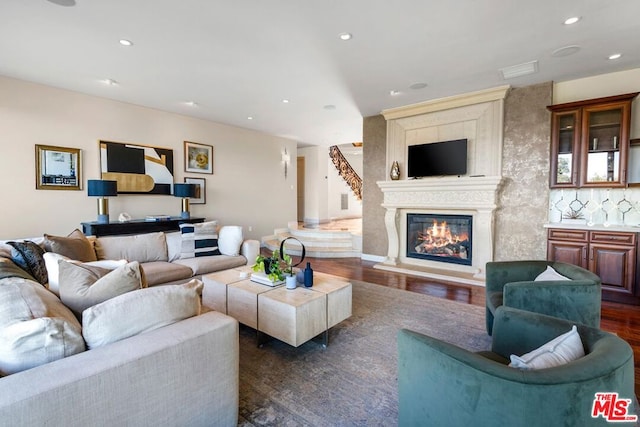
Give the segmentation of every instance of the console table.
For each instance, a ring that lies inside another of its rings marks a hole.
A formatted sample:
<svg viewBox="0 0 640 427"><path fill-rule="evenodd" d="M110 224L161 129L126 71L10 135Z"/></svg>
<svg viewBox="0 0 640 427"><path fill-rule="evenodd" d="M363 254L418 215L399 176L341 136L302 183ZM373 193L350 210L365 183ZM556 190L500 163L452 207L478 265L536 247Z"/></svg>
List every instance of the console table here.
<svg viewBox="0 0 640 427"><path fill-rule="evenodd" d="M119 235L149 233L163 231L161 232L179 231L179 224L186 223L200 223L204 222L205 218L193 218L186 219L179 217L172 217L166 220L150 221L143 219L136 219L125 222L111 222L107 223L89 222L82 222L83 231L85 235L92 235L97 237Z"/></svg>

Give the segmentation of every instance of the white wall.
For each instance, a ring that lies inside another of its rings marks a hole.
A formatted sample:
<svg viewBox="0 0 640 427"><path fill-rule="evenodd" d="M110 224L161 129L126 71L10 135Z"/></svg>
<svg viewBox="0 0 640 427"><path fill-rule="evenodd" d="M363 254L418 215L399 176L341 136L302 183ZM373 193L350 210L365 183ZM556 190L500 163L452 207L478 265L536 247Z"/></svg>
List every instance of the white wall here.
<svg viewBox="0 0 640 427"><path fill-rule="evenodd" d="M314 224L324 223L334 219L357 217L362 216L362 202L357 200L349 187L339 175L330 158L328 147L306 147L298 150L298 156L305 158L305 213L304 222ZM344 155L358 173L362 178L362 156L351 156ZM341 193L347 193L349 197L349 209L341 210Z"/></svg>
<svg viewBox="0 0 640 427"><path fill-rule="evenodd" d="M315 146L302 148L298 150L298 156L305 158L305 204L304 221L307 223L321 223L328 221L327 181L328 177L325 156L328 156L327 152L328 148Z"/></svg>
<svg viewBox="0 0 640 427"><path fill-rule="evenodd" d="M328 188L328 214L330 219L336 219L362 217L362 201L358 200L355 196L349 185L345 181L339 174L331 159L327 153L327 160L328 178L327 182ZM362 178L363 174L363 162L362 155L355 155L351 153L347 153L343 152L344 157L349 163L357 174ZM341 194L348 194L348 209L343 210L341 206Z"/></svg>
<svg viewBox="0 0 640 427"><path fill-rule="evenodd" d="M40 236L45 233L66 235L83 222L96 220L96 200L86 195L86 180L99 178L99 160L98 139L151 145L174 149L174 182L183 182L184 177L206 178L206 205L191 205L192 215L218 220L223 224L235 224L244 226L245 237L256 238L271 234L274 228L296 217L296 164L291 161L288 178L284 178L281 154L286 147L292 159L296 159L296 142L230 126L8 78L0 76L0 177L3 184L3 201L0 205L0 239ZM82 149L83 191L35 190L35 144L78 148ZM179 215L180 200L172 196L136 195L121 195L110 199L110 212L112 220L121 212L128 212L136 219L152 214ZM214 145L214 175L184 173L183 144L185 140Z"/></svg>

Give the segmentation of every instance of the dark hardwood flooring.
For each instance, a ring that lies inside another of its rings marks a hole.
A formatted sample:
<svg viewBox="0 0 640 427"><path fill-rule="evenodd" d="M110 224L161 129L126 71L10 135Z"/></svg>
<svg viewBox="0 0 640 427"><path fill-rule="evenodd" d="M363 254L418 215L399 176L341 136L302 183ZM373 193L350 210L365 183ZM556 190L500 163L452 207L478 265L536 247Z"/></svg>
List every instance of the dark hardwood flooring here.
<svg viewBox="0 0 640 427"><path fill-rule="evenodd" d="M366 261L356 258L334 258L330 259L314 258L306 258L306 262L310 260L313 270L335 275L354 280L359 280L437 297L480 306L485 306L484 287L437 282L431 279L384 271L373 268L374 262ZM634 351L636 395L640 396L640 306L635 306L603 301L602 305L601 324L602 329L616 334L628 342L632 347Z"/></svg>

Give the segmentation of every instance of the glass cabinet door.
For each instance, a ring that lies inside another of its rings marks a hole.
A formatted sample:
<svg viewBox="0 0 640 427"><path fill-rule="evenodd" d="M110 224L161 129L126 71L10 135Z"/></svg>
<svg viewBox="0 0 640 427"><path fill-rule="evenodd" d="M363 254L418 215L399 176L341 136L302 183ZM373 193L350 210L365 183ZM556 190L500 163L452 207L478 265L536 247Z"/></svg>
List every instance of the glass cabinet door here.
<svg viewBox="0 0 640 427"><path fill-rule="evenodd" d="M624 181L622 163L623 156L626 163L626 149L623 154L622 150L625 144L621 144L624 110L622 106L605 109L600 108L584 109L583 137L582 142L584 156L581 164L583 185L598 184L609 186L621 185Z"/></svg>
<svg viewBox="0 0 640 427"><path fill-rule="evenodd" d="M579 131L580 127L578 110L554 114L553 119L553 124L551 153L551 170L550 183L552 188L570 187L574 187L578 185L578 157Z"/></svg>

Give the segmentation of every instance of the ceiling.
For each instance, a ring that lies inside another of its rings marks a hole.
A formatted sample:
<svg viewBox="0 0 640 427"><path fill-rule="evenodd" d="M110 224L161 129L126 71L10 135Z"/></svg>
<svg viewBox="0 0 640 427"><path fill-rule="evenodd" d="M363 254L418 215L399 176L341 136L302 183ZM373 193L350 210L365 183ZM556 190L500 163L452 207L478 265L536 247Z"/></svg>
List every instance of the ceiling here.
<svg viewBox="0 0 640 427"><path fill-rule="evenodd" d="M427 1L423 0L179 0L1 0L0 5L0 75L11 77L255 130L295 140L302 146L343 144L362 140L362 117L378 114L385 109L507 84L518 87L552 80L560 81L640 67L640 0L486 0ZM538 60L536 73L505 80L499 69ZM574 16L582 17L575 25L563 25L564 19ZM563 57L574 49L553 52L566 46L579 46L576 53ZM341 40L339 34L347 32L354 36L348 41ZM607 59L612 53L623 53L618 60ZM128 47L118 43L122 38L134 43ZM411 89L411 85L427 83L426 87ZM118 83L107 85L106 78Z"/></svg>

